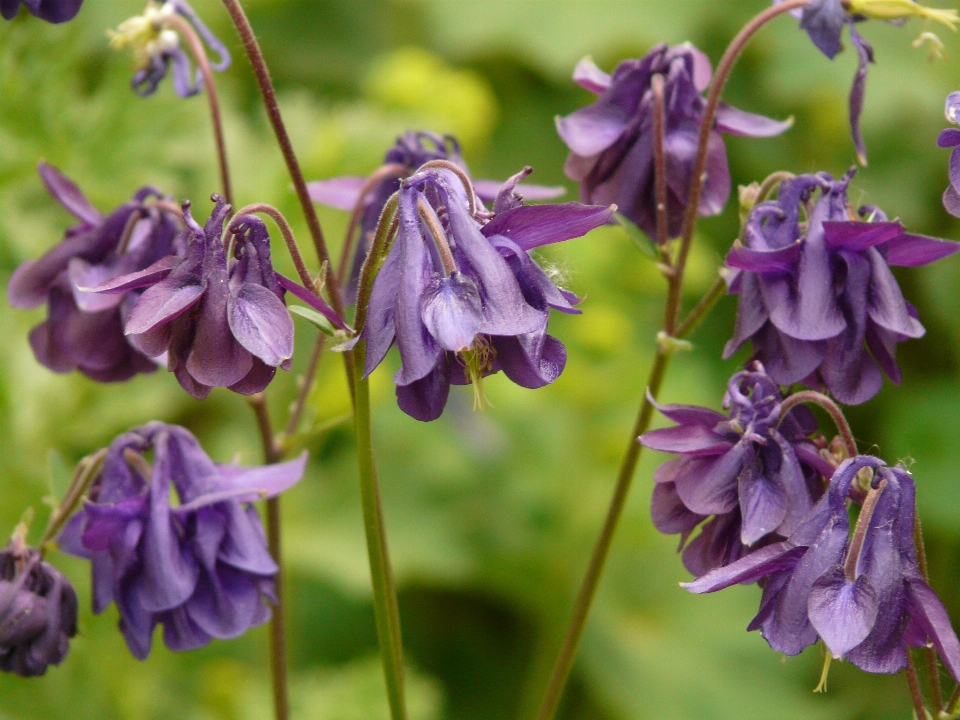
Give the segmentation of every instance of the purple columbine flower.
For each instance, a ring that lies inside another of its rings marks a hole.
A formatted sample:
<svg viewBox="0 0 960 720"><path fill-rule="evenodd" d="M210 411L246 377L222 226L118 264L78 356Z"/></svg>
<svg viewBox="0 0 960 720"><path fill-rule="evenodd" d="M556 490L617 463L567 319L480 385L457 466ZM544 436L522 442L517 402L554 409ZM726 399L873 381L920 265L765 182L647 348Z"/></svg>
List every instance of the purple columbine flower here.
<svg viewBox="0 0 960 720"><path fill-rule="evenodd" d="M950 183L943 194L943 204L949 213L960 218L960 128L947 128L942 131L938 138L938 145L944 148L953 146L949 167L949 175ZM960 91L949 94L945 104L945 115L948 121L954 124L960 124Z"/></svg>
<svg viewBox="0 0 960 720"><path fill-rule="evenodd" d="M920 266L957 252L959 244L907 233L899 222L890 222L879 208L861 207L860 214L866 221L855 221L847 200L847 188L854 170L835 182L827 173L800 176L781 183L778 199L754 207L745 223L745 245L736 244L726 258L727 265L740 271L731 277L731 292L740 294L735 335L727 344L723 357L730 357L748 338L752 343L755 357L763 363L767 372L780 386L800 382L816 388L826 387L841 403L860 404L874 396L882 385L881 369L897 385L902 377L895 359L896 343L925 334L915 309L905 299L889 266ZM814 203L805 223L800 223L800 212L810 203Z"/></svg>
<svg viewBox="0 0 960 720"><path fill-rule="evenodd" d="M800 27L805 30L816 47L831 60L843 49L841 39L844 26L848 26L851 40L858 53L858 65L849 99L849 118L853 139L859 162L863 165L867 165L867 156L860 126L869 63L874 63L873 47L856 31L855 23L871 18L880 19L900 23L912 16L918 16L937 21L954 30L958 19L956 11L929 9L910 0L812 0L801 9L794 10L793 14L801 19ZM780 4L781 0L773 0L774 4Z"/></svg>
<svg viewBox="0 0 960 720"><path fill-rule="evenodd" d="M384 177L365 193L365 205L360 223L360 239L356 247L350 279L346 290L348 303L355 302L360 270L370 248L380 216L389 198L399 190L402 178L412 175L425 163L437 160L449 161L468 173L468 169L462 157L459 143L453 136L421 131L406 131L385 154L383 166L397 166L397 172ZM309 183L310 196L315 202L348 211L355 209L367 182L367 177L344 176ZM531 200L551 199L564 194L565 188L522 184L517 189L522 197ZM502 185L501 181L477 180L473 185L478 198L485 203L494 203Z"/></svg>
<svg viewBox="0 0 960 720"><path fill-rule="evenodd" d="M0 551L0 670L26 677L42 676L50 665L59 665L68 653L70 639L77 634L78 601L74 590L68 579L49 563L45 562L37 549L25 546L21 537L15 535L7 547Z"/></svg>
<svg viewBox="0 0 960 720"><path fill-rule="evenodd" d="M272 380L278 366L289 370L293 349L294 325L284 303L284 292L271 263L269 234L262 220L246 215L235 225L231 238L223 239L224 223L232 209L221 196L212 196L217 205L203 228L192 219L187 201L183 206L186 246L182 256L165 258L143 271L122 276L97 286L96 291L108 295L147 287L125 321L125 331L134 345L150 358L167 354L168 369L173 372L184 389L195 398L204 399L212 387L227 387L236 392L247 395L262 391Z"/></svg>
<svg viewBox="0 0 960 720"><path fill-rule="evenodd" d="M172 65L174 90L183 99L197 94L203 89L203 76L199 68L194 73L189 56L181 47L179 34L165 22L169 16L178 15L184 18L193 26L197 33L218 56L218 61L210 63L211 70L223 72L231 65L231 57L226 47L209 29L185 0L167 0L161 6L150 0L143 14L124 21L115 32L111 31L111 45L117 50L130 46L138 67L131 84L137 95L148 96L154 93Z"/></svg>
<svg viewBox="0 0 960 720"><path fill-rule="evenodd" d="M638 440L647 448L680 455L660 466L654 474L655 485L651 502L651 513L655 528L666 534L680 533L682 548L696 527L709 518L696 539L686 545L683 555L684 566L696 576L730 563L766 544L787 537L807 515L824 490L823 478L831 475L833 468L820 455L810 436L818 428L812 413L804 406L795 407L780 423L781 392L775 383L756 362L752 369L735 374L729 383L723 406L729 409L728 416L702 407L679 405L657 405L661 413L679 425L642 434Z"/></svg>
<svg viewBox="0 0 960 720"><path fill-rule="evenodd" d="M600 97L595 103L557 120L558 133L571 150L565 169L569 178L579 182L582 202L617 205L620 212L651 237L656 239L656 213L651 80L656 73L664 77L666 178L668 191L667 213L669 238L681 234L705 101L701 94L710 83L712 72L708 57L688 43L670 48L663 44L654 47L643 59L622 61L611 76L599 69L589 57L580 61L573 74L574 81ZM731 183L722 133L758 137L776 136L789 128L793 121L779 122L720 103L709 145L706 176L698 209L700 216L720 214L729 196Z"/></svg>
<svg viewBox="0 0 960 720"><path fill-rule="evenodd" d="M149 656L155 626L164 625L164 641L171 650L182 651L199 648L214 638L233 638L271 618L267 601L274 599L274 577L278 569L270 555L260 519L251 502L283 492L303 476L307 453L292 462L251 468L213 463L193 436L185 428L154 422L118 437L108 448L102 471L81 511L69 521L58 541L63 551L92 561L93 610L99 614L115 601L120 614L120 628L132 653L140 660ZM144 459L144 453L152 453L152 465Z"/></svg>
<svg viewBox="0 0 960 720"><path fill-rule="evenodd" d="M123 324L141 293L134 291L105 296L90 292L91 288L106 280L127 273L140 271L177 251L178 217L152 203L152 198L163 198L156 188L144 187L132 199L105 217L93 207L77 186L53 167L41 162L39 172L50 193L62 206L79 220L78 224L68 229L63 240L39 259L26 261L18 267L9 281L7 298L14 307L26 309L48 304L48 318L30 332L29 341L39 363L56 372L64 373L76 369L92 379L103 382L124 381L139 373L150 373L157 365L124 338Z"/></svg>
<svg viewBox="0 0 960 720"><path fill-rule="evenodd" d="M22 4L32 15L52 23L62 23L72 20L78 13L84 0L0 0L0 16L7 20L14 19L20 10Z"/></svg>
<svg viewBox="0 0 960 720"><path fill-rule="evenodd" d="M546 333L549 308L575 314L576 297L558 288L528 253L534 248L580 236L608 221L612 208L569 204L513 207L492 216L469 198L460 177L448 169L428 168L403 181L398 198L399 232L373 284L366 324L360 337L366 341L366 374L377 368L395 341L403 364L395 377L399 407L417 420L428 421L441 416L451 384L473 384L478 404L483 402L480 384L483 377L500 370L522 387L539 388L556 380L566 363L564 345ZM527 174L527 169L507 182L495 207L510 207L518 202L513 190L517 180Z"/></svg>
<svg viewBox="0 0 960 720"><path fill-rule="evenodd" d="M907 665L907 646L934 645L954 679L960 678L960 645L941 601L919 572L914 538L915 486L910 474L901 467L889 468L880 460L867 455L846 460L835 472L827 492L787 540L775 543L682 586L695 593L713 592L739 583L762 582L763 592L759 611L747 630L758 630L774 650L795 656L819 638L823 640L833 657L846 659L869 673L896 673ZM855 478L863 468L875 468L875 475L852 539L847 504Z"/></svg>

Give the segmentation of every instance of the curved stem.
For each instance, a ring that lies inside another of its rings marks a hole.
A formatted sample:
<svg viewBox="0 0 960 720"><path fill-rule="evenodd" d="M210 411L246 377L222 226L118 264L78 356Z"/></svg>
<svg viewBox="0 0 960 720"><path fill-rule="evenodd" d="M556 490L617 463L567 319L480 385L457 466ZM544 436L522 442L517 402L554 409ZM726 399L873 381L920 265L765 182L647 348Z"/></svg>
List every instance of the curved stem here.
<svg viewBox="0 0 960 720"><path fill-rule="evenodd" d="M369 383L364 377L365 342L361 341L354 356L354 378L356 393L356 406L355 415L359 474L364 523L373 588L377 630L392 720L406 720L404 680L404 662L398 602L388 551L380 491L374 467L370 418Z"/></svg>
<svg viewBox="0 0 960 720"><path fill-rule="evenodd" d="M668 324L665 330L672 335L680 312L683 277L698 216L698 209L704 182L710 135L714 128L716 113L724 87L735 64L750 38L764 25L778 16L805 5L811 0L786 0L780 4L766 9L751 20L730 43L722 58L712 81L701 121L697 153L688 196L680 247L676 264L677 283L671 285L668 297Z"/></svg>
<svg viewBox="0 0 960 720"><path fill-rule="evenodd" d="M262 213L272 218L278 226L285 241L289 253L302 282L306 288L315 294L319 295L314 279L310 275L296 241L291 227L280 211L273 206L261 203L246 206L240 209L231 221L228 227L228 233L232 232L241 217L252 214Z"/></svg>
<svg viewBox="0 0 960 720"><path fill-rule="evenodd" d="M457 270L454 258L443 228L433 209L422 196L421 196L418 200L418 212L421 219L427 227L430 233L441 260L446 276L450 276Z"/></svg>
<svg viewBox="0 0 960 720"><path fill-rule="evenodd" d="M908 647L906 652L907 664L905 671L912 703L918 720L926 720L928 716L924 703L915 666L912 657L910 648Z"/></svg>
<svg viewBox="0 0 960 720"><path fill-rule="evenodd" d="M463 185L468 197L469 209L471 217L476 215L477 208L476 197L472 182L466 172L460 167L451 161L439 159L430 161L422 165L419 169L434 168L439 168L446 169L457 175Z"/></svg>
<svg viewBox="0 0 960 720"><path fill-rule="evenodd" d="M651 81L654 126L653 127L653 136L655 179L656 220L657 244L663 254L668 240L666 162L664 143L665 131L664 78L658 73L652 76Z"/></svg>
<svg viewBox="0 0 960 720"><path fill-rule="evenodd" d="M316 210L310 198L303 174L282 118L272 81L256 37L239 0L222 0L240 36L254 71L268 117L279 144L303 212L321 265L326 264L326 282L332 307L341 318L346 317L340 286L334 271Z"/></svg>
<svg viewBox="0 0 960 720"><path fill-rule="evenodd" d="M202 75L209 103L212 122L217 150L223 195L228 204L232 204L232 190L223 127L222 117L214 78L204 46L194 29L185 19L178 15L172 14L165 17L164 24L173 28L187 40Z"/></svg>
<svg viewBox="0 0 960 720"><path fill-rule="evenodd" d="M61 502L51 515L48 525L37 545L42 552L46 544L53 540L73 513L75 508L98 475L102 466L108 449L104 448L91 455L84 458L79 462L73 477Z"/></svg>
<svg viewBox="0 0 960 720"><path fill-rule="evenodd" d="M792 394L781 403L780 422L784 419L789 411L797 405L805 403L813 403L825 409L833 420L845 445L849 458L859 455L856 443L849 425L842 411L836 403L827 396L815 391L802 391Z"/></svg>
<svg viewBox="0 0 960 720"><path fill-rule="evenodd" d="M346 281L346 276L349 261L352 250L353 239L366 207L367 196L383 181L392 177L400 178L409 172L405 166L398 163L390 163L383 166L366 178L361 188L355 205L352 210L337 269L337 278L342 287Z"/></svg>
<svg viewBox="0 0 960 720"><path fill-rule="evenodd" d="M755 200L755 205L765 201L772 193L783 181L795 178L795 175L788 171L778 171L768 176L760 185L757 196Z"/></svg>

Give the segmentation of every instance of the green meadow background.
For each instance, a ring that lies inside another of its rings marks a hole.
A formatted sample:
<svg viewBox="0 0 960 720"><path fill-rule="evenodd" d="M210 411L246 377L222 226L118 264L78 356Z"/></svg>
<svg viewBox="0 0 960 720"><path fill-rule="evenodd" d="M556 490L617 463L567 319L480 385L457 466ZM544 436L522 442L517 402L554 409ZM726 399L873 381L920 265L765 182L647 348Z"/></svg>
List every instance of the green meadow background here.
<svg viewBox="0 0 960 720"><path fill-rule="evenodd" d="M390 378L399 361L393 355L373 376L375 440L407 651L411 720L527 720L534 712L609 498L651 359L666 284L621 229L605 228L541 253L585 300L583 317L554 316L552 330L570 351L567 369L554 386L526 391L497 376L486 382L493 408L473 413L469 389L455 390L441 420L421 425L396 409ZM541 184L563 183L564 148L552 120L591 101L568 77L578 59L589 53L606 70L658 43L693 41L716 62L735 30L767 3L754 0L250 0L246 4L277 84L285 117L309 179L371 172L397 134L414 127L456 134L475 178L502 179L529 163ZM817 646L792 659L775 654L757 634L744 632L760 598L755 585L698 598L677 587L688 577L675 553L677 537L658 535L647 516L652 470L665 458L649 453L641 464L559 717L565 720L906 719L911 713L904 677L871 676L834 662L826 695L813 695L823 660ZM143 8L134 0L87 0L75 22L55 27L25 15L0 25L0 285L17 265L54 245L72 220L46 193L34 170L41 157L75 178L99 209L109 211L146 183L193 202L197 215L205 218L217 180L205 99L179 100L167 81L154 98L140 99L129 90L132 59L109 49L105 31ZM300 440L312 457L304 480L284 497L294 720L386 720L388 715L379 662L342 362L330 353L309 404L310 429ZM0 301L0 536L9 533L27 506L36 508L36 537L50 512L44 502L76 461L131 427L156 419L189 427L218 461L261 462L252 415L241 396L218 390L205 402L192 401L166 371L109 387L47 371L33 360L25 335L44 313L16 311ZM81 632L64 664L36 681L0 676L0 720L265 720L271 717L266 627L183 656L166 651L159 639L147 662L133 660L116 628L116 611L92 616L86 563L53 552L49 559L71 576L82 600ZM861 448L910 465L917 481L934 585L956 619L960 614L960 258L897 273L906 296L919 308L928 336L900 346L905 381L849 414ZM949 153L936 147L945 95L960 85L960 47L944 29L946 59L932 62L910 43L928 27L916 20L902 28L871 21L861 31L876 47L863 122L871 161L850 187L852 202L878 204L914 231L960 240L960 226L940 206ZM735 183L747 184L777 170L843 172L854 160L845 103L855 65L851 50L828 62L786 16L761 32L735 70L726 99L745 109L797 120L780 139L727 139ZM235 54L233 67L219 78L238 203L271 202L285 211L303 241L308 237L239 43L217 0L196 0L195 7ZM694 352L677 355L661 398L719 407L727 379L747 355L721 362L720 350L732 331L735 301L727 297L693 339ZM736 202L722 216L701 222L691 265L688 304L703 292L737 231ZM298 320L298 358L270 389L271 413L282 424L316 331ZM321 219L334 248L340 245L347 214L322 208Z"/></svg>

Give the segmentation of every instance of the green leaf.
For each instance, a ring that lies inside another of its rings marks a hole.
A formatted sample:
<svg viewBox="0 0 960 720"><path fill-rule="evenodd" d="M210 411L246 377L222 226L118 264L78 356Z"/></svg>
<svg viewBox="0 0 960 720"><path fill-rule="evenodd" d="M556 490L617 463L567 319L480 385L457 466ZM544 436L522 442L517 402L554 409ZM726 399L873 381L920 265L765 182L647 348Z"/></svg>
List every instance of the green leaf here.
<svg viewBox="0 0 960 720"><path fill-rule="evenodd" d="M614 216L618 222L624 229L627 235L645 257L655 260L659 258L659 253L657 248L653 242L636 224L620 213L614 213Z"/></svg>
<svg viewBox="0 0 960 720"><path fill-rule="evenodd" d="M329 321L320 313L310 308L296 305L292 305L287 308L292 314L301 316L328 336L334 336L335 330Z"/></svg>

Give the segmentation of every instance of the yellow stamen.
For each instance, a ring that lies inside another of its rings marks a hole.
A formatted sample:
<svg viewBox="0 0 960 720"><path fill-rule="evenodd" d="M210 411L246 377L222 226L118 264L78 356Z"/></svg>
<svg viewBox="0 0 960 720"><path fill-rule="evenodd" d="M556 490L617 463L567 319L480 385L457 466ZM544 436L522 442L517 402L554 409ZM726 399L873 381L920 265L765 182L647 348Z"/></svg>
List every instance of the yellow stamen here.
<svg viewBox="0 0 960 720"><path fill-rule="evenodd" d="M832 659L831 653L824 647L825 652L824 653L825 659L819 683L814 690L815 693L825 693L827 690L827 682L829 670Z"/></svg>
<svg viewBox="0 0 960 720"><path fill-rule="evenodd" d="M487 406L494 407L485 394L483 382L484 375L489 373L495 356L495 352L492 347L483 336L478 335L471 348L460 351L459 355L463 363L468 378L472 386L474 397L473 409L483 411Z"/></svg>
<svg viewBox="0 0 960 720"><path fill-rule="evenodd" d="M175 49L179 44L179 37L175 31L164 27L164 20L175 13L173 5L166 3L161 6L150 0L143 14L127 19L118 26L116 31L107 30L111 46L118 51L129 46L139 67L144 69L149 65L151 58L163 52Z"/></svg>
<svg viewBox="0 0 960 720"><path fill-rule="evenodd" d="M956 10L929 8L918 4L910 0L849 0L848 8L851 13L863 15L870 18L885 20L893 20L917 16L936 21L956 31L956 26L960 19Z"/></svg>

